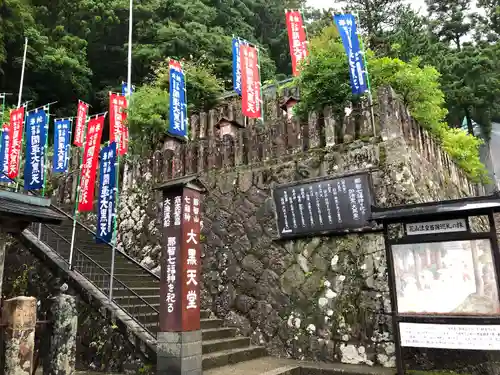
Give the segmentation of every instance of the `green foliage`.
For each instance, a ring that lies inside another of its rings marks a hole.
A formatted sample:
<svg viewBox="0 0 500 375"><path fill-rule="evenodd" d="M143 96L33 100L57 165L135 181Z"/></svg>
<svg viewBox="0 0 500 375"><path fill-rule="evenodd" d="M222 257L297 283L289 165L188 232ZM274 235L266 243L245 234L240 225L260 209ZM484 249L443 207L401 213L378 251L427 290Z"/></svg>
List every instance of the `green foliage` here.
<svg viewBox="0 0 500 375"><path fill-rule="evenodd" d="M486 176L485 169L479 158L479 148L481 141L473 136L456 129L449 129L444 121L447 114L445 95L441 89L440 80L440 74L434 67L427 65L422 66L418 57L406 62L396 58L375 56L373 52L369 51L367 55L373 92L376 93L378 87L389 85L395 90L418 123L426 128L436 137L442 141L444 147L455 161L476 181L484 180ZM347 65L347 59L341 42L333 27L324 29L323 33L311 40L311 53L303 68L301 76L295 79L294 83L299 86L301 94L301 102L296 106L298 116L305 117L309 112L320 110L329 105L341 120L345 107L351 100L355 101L359 98L352 97Z"/></svg>
<svg viewBox="0 0 500 375"><path fill-rule="evenodd" d="M439 82L440 73L433 67L427 66L420 68L418 59L414 59L410 62L406 63L399 59L386 57L376 58L373 57L369 59L370 74L374 91L379 87L386 85L390 85L401 97L404 103L408 108L415 119L422 125L437 133L442 126L442 122L448 112L444 107L445 102L444 98L444 94L441 90Z"/></svg>
<svg viewBox="0 0 500 375"><path fill-rule="evenodd" d="M169 124L169 78L168 59L159 65L151 82L138 88L131 100L128 119L130 132L136 139L132 141L131 148L141 153L148 148L154 148L163 135L167 132ZM189 112L197 112L211 109L218 103L218 99L223 90L222 82L212 73L213 66L209 64L203 64L199 61L183 61L183 67L186 77L186 84L188 107Z"/></svg>
<svg viewBox="0 0 500 375"><path fill-rule="evenodd" d="M477 138L463 130L454 128L452 129L446 127L442 129L442 133L441 136L444 149L449 153L452 158L469 176L474 182L487 182L488 177L484 166L481 162L479 156L479 148L483 142Z"/></svg>
<svg viewBox="0 0 500 375"><path fill-rule="evenodd" d="M296 114L301 117L306 117L309 112L313 111L320 110L326 106L331 106L336 113L342 113L345 107L352 98L351 93L347 60L343 46L337 39L331 36L338 36L335 26L330 26L323 31L319 36L310 41L310 54L301 71L301 75L295 79L295 84L299 87L301 95L301 100L296 107Z"/></svg>

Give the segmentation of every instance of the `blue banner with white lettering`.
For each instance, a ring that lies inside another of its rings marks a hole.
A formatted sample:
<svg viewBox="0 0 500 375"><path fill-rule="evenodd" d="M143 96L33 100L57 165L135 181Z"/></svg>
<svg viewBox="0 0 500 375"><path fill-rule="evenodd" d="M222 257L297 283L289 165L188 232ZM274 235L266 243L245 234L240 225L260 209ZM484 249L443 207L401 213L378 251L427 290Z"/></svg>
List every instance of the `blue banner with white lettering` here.
<svg viewBox="0 0 500 375"><path fill-rule="evenodd" d="M242 86L241 77L240 51L240 45L243 41L239 38L233 37L232 42L233 65L233 86L234 90L237 94L241 95Z"/></svg>
<svg viewBox="0 0 500 375"><path fill-rule="evenodd" d="M0 171L3 173L0 173L0 182L4 182L8 183L13 181L7 177L8 168L9 164L9 147L10 129L8 125L4 124L1 131L2 132L1 136L0 149Z"/></svg>
<svg viewBox="0 0 500 375"><path fill-rule="evenodd" d="M123 96L127 96L127 90L128 84L126 82L122 82L122 94ZM131 85L130 95L131 94L134 92L135 88L135 86L133 85Z"/></svg>
<svg viewBox="0 0 500 375"><path fill-rule="evenodd" d="M355 17L351 14L343 14L339 15L334 15L334 21L337 26L339 32L348 58L350 76L351 80L352 93L355 95L361 95L367 91L368 87L366 74L362 52L360 48L360 43L358 37Z"/></svg>
<svg viewBox="0 0 500 375"><path fill-rule="evenodd" d="M101 149L100 154L100 179L99 198L97 226L97 233L96 242L100 243L104 242L111 243L113 236L116 192L115 194L116 162L117 156L116 143L112 142L111 144Z"/></svg>
<svg viewBox="0 0 500 375"><path fill-rule="evenodd" d="M45 110L44 109L29 112L26 118L26 158L24 172L24 186L25 190L35 190L43 188L44 180L45 156L45 146L48 122Z"/></svg>
<svg viewBox="0 0 500 375"><path fill-rule="evenodd" d="M53 173L64 173L68 171L69 157L70 145L71 119L56 119L54 126L54 144L53 167Z"/></svg>
<svg viewBox="0 0 500 375"><path fill-rule="evenodd" d="M170 97L169 130L170 135L183 138L187 137L187 111L186 102L185 81L185 77L179 62L175 61L171 61L169 65L170 81Z"/></svg>

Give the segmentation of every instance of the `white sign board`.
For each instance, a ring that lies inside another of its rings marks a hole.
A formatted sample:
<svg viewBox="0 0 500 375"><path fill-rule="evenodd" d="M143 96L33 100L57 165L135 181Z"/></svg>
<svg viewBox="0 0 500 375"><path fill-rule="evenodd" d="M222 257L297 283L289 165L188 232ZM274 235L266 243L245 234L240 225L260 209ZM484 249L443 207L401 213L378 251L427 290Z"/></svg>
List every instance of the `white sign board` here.
<svg viewBox="0 0 500 375"><path fill-rule="evenodd" d="M399 322L401 347L413 347L451 349L490 350L500 350L500 325L463 325L441 324L415 323Z"/></svg>
<svg viewBox="0 0 500 375"><path fill-rule="evenodd" d="M439 233L462 232L467 231L466 219L451 219L453 220L433 221L416 223L412 223L406 224L406 231L407 235L416 235L435 234Z"/></svg>

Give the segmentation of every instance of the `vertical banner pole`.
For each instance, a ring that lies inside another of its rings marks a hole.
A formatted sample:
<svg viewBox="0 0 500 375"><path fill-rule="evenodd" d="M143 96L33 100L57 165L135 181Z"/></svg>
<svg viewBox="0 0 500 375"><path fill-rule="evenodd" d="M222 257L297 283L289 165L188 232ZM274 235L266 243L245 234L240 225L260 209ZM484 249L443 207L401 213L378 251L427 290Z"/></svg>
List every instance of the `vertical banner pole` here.
<svg viewBox="0 0 500 375"><path fill-rule="evenodd" d="M118 232L118 216L119 194L119 179L120 157L120 145L122 140L123 134L123 123L121 123L121 130L119 134L115 134L116 149L115 178L115 202L114 213L113 228L112 243L111 266L110 274L109 293L109 299L112 303L113 295L114 273L117 242ZM130 85L127 88L127 98L130 99ZM110 123L110 128L115 125ZM114 107L109 109L115 111ZM128 108L129 103L127 103ZM111 120L111 114L110 117Z"/></svg>
<svg viewBox="0 0 500 375"><path fill-rule="evenodd" d="M261 107L261 116L262 124L264 124L264 103L263 98L262 81L260 63L260 53L259 48L258 46L254 46L257 51L257 63L259 74L259 88Z"/></svg>
<svg viewBox="0 0 500 375"><path fill-rule="evenodd" d="M373 136L376 137L376 129L374 113L373 106L373 98L371 89L371 85L369 76L368 67L365 48L364 49L364 44L363 39L360 32L360 25L358 12L355 12L354 14L357 25L357 30L359 38L363 59L365 67L366 76L368 91L368 96L370 108L372 126Z"/></svg>
<svg viewBox="0 0 500 375"><path fill-rule="evenodd" d="M83 157L84 151L85 149L86 139L85 135L87 130L87 123L89 119L87 116L84 126L84 132L83 143L81 148L82 152L80 156L79 170L77 174L77 191L75 201L75 206L73 218L73 224L71 242L70 248L69 263L70 269L73 269L73 264L74 246L76 230L76 225L78 214L78 205L80 194L80 177L82 169Z"/></svg>
<svg viewBox="0 0 500 375"><path fill-rule="evenodd" d="M50 104L43 108L46 110L46 121L45 126L46 130L44 146L44 163L43 174L42 197L46 196L45 195L46 187L47 165L47 161L48 141L48 137L50 121ZM42 238L41 237L42 227L42 223L39 223L38 234L38 239Z"/></svg>
<svg viewBox="0 0 500 375"><path fill-rule="evenodd" d="M21 74L19 90L17 108L21 107L22 94L24 77L25 73L25 69L27 54L28 38L25 38L24 52L23 57L22 67Z"/></svg>
<svg viewBox="0 0 500 375"><path fill-rule="evenodd" d="M132 60L132 42L133 20L133 0L129 0L129 20L128 41L128 56L127 77L127 94L130 94L132 86L131 82Z"/></svg>

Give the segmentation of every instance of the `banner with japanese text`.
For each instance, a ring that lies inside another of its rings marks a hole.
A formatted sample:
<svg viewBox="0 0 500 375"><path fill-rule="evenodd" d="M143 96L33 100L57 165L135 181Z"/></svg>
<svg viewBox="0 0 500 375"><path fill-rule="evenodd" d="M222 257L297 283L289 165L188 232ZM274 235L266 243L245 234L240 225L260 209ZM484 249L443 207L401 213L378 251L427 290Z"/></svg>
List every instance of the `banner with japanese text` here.
<svg viewBox="0 0 500 375"><path fill-rule="evenodd" d="M127 118L126 107L127 109L127 100L125 96L114 93L110 93L110 98L109 110L110 118L110 142L116 142L119 146L119 154L123 156L126 152L128 147L128 130L125 123Z"/></svg>
<svg viewBox="0 0 500 375"><path fill-rule="evenodd" d="M10 128L9 124L3 124L1 129L2 135L1 133L0 154L0 171L3 173L0 173L0 182L8 182L6 183L12 182L10 178L7 175L9 167L9 146L10 132Z"/></svg>
<svg viewBox="0 0 500 375"><path fill-rule="evenodd" d="M349 70L351 81L352 93L355 95L361 95L368 90L367 80L363 57L358 37L355 17L351 14L342 14L340 15L334 15L334 21L337 26L339 32L348 58Z"/></svg>
<svg viewBox="0 0 500 375"><path fill-rule="evenodd" d="M288 33L290 53L292 61L292 71L294 76L299 75L299 69L300 62L306 58L308 53L307 46L307 41L302 16L300 12L296 10L294 11L286 11L286 21Z"/></svg>
<svg viewBox="0 0 500 375"><path fill-rule="evenodd" d="M24 108L22 105L20 108L12 110L10 113L10 129L9 152L8 150L9 157L8 178L14 179L18 176L21 151L23 136L24 114Z"/></svg>
<svg viewBox="0 0 500 375"><path fill-rule="evenodd" d="M169 82L170 90L169 127L168 131L171 135L182 138L187 138L187 117L185 77L181 66L179 62L172 59L169 64L170 81Z"/></svg>
<svg viewBox="0 0 500 375"><path fill-rule="evenodd" d="M78 104L76 123L74 133L74 138L73 143L78 147L82 147L84 139L85 131L85 127L88 113L88 109L89 105L83 101L79 101Z"/></svg>
<svg viewBox="0 0 500 375"><path fill-rule="evenodd" d="M87 126L88 130L85 139L85 144L83 157L82 161L79 191L78 211L81 212L93 211L93 204L95 189L95 181L98 158L104 122L104 116L99 116L89 120Z"/></svg>
<svg viewBox="0 0 500 375"><path fill-rule="evenodd" d="M244 116L251 118L258 118L261 116L260 79L258 60L258 52L256 48L247 44L240 44L240 61L242 76L242 112Z"/></svg>
<svg viewBox="0 0 500 375"><path fill-rule="evenodd" d="M240 51L240 45L246 43L245 41L237 37L233 37L232 42L232 52L233 62L232 66L233 70L233 87L235 92L241 96L242 92L241 81L241 74Z"/></svg>
<svg viewBox="0 0 500 375"><path fill-rule="evenodd" d="M98 215L97 222L98 224L96 240L98 243L101 242L111 243L113 235L114 224L115 204L116 161L117 159L116 143L112 142L107 146L102 148L100 152L100 173L99 182Z"/></svg>
<svg viewBox="0 0 500 375"><path fill-rule="evenodd" d="M64 173L68 171L69 157L70 146L71 124L71 119L56 119L54 125L54 144L53 167L53 173Z"/></svg>
<svg viewBox="0 0 500 375"><path fill-rule="evenodd" d="M26 118L26 158L24 172L24 190L36 190L43 189L45 168L45 146L48 122L45 110L41 109L32 112L28 112Z"/></svg>
<svg viewBox="0 0 500 375"><path fill-rule="evenodd" d="M123 96L127 96L127 92L128 84L126 82L122 82L122 94ZM134 92L135 88L135 85L131 85L130 95Z"/></svg>

